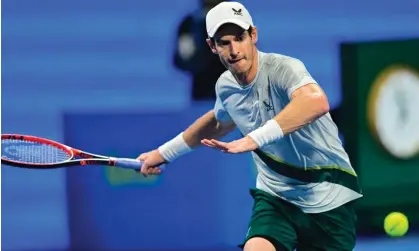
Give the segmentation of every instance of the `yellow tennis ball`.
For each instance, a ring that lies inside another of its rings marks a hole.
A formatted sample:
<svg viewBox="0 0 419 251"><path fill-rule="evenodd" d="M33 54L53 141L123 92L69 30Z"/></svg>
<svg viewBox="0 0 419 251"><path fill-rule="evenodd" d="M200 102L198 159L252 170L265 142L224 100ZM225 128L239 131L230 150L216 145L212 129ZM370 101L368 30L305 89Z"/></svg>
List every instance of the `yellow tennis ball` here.
<svg viewBox="0 0 419 251"><path fill-rule="evenodd" d="M387 234L392 237L400 237L406 234L407 230L408 232L409 225L407 217L402 213L398 212L392 212L385 217L384 224L384 228Z"/></svg>

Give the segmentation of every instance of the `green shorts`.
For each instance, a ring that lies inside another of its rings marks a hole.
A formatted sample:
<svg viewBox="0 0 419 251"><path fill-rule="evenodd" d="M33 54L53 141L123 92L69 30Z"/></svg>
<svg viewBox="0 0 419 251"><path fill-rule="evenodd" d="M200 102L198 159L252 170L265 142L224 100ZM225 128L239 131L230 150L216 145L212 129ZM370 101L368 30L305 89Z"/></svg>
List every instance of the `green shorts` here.
<svg viewBox="0 0 419 251"><path fill-rule="evenodd" d="M311 214L305 213L294 205L279 198L273 196L261 190L255 189L251 189L251 194L254 199L253 212L249 225L248 233L243 244L239 245L242 249L246 241L253 237L262 237L270 241L275 247L277 251L293 251L296 247L298 251L325 250L333 250L345 251L353 250L355 246L356 234L356 216L351 202L330 211L322 213Z"/></svg>

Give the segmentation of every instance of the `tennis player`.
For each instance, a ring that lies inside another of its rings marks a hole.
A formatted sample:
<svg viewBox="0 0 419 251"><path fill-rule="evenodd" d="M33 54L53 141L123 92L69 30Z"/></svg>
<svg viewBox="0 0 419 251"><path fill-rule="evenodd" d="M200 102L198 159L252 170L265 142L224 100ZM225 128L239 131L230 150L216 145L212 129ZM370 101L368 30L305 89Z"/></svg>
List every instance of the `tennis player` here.
<svg viewBox="0 0 419 251"><path fill-rule="evenodd" d="M362 196L356 174L338 137L338 130L330 116L328 98L300 60L289 56L273 53L266 53L257 49L258 32L247 9L239 2L222 2L207 13L206 22L208 37L207 41L212 52L219 55L221 61L227 69L219 78L216 84L216 100L214 108L195 121L191 126L171 140L151 152L141 154L138 158L144 162L141 171L144 175L157 174L161 172L158 166L166 162L172 162L198 146L203 145L232 154L251 152L258 171L255 189L250 190L254 202L253 213L249 223L248 231L241 246L245 251L316 250L351 250L355 247L356 233L356 217L352 202ZM236 128L243 134L242 138L229 142L224 142L217 140Z"/></svg>

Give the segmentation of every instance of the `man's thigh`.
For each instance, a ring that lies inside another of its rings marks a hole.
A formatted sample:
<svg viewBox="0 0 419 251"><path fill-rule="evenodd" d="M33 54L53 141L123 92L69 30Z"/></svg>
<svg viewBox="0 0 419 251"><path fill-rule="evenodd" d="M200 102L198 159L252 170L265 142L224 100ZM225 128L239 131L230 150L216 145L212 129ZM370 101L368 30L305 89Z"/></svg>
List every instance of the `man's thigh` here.
<svg viewBox="0 0 419 251"><path fill-rule="evenodd" d="M348 203L337 208L327 212L316 214L304 214L308 216L305 226L300 226L299 228L300 232L298 240L298 251L350 251L354 249L356 240L356 215L351 203Z"/></svg>
<svg viewBox="0 0 419 251"><path fill-rule="evenodd" d="M272 242L272 241L266 239L262 237L252 237L251 239L247 240L245 245L244 247L244 251L281 251L276 248Z"/></svg>
<svg viewBox="0 0 419 251"><path fill-rule="evenodd" d="M294 227L290 219L295 212L299 209L290 204L260 190L251 189L251 193L254 199L253 213L249 225L249 229L243 244L238 246L244 248L245 251L251 251L255 250L264 251L263 247L270 251L269 248L273 246L275 251L291 251L295 248L297 240L297 235ZM267 243L273 244L269 246Z"/></svg>

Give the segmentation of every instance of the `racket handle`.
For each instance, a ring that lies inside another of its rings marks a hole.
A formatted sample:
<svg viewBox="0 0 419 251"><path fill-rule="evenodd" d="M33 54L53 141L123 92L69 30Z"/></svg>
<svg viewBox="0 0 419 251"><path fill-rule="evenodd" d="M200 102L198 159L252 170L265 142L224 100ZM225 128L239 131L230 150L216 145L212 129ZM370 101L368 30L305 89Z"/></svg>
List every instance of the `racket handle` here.
<svg viewBox="0 0 419 251"><path fill-rule="evenodd" d="M143 164L143 162L139 160L135 159L127 158L115 158L117 168L118 167L132 169L136 170L140 170ZM162 170L160 171L164 171L165 167L164 165L159 166L159 168Z"/></svg>

